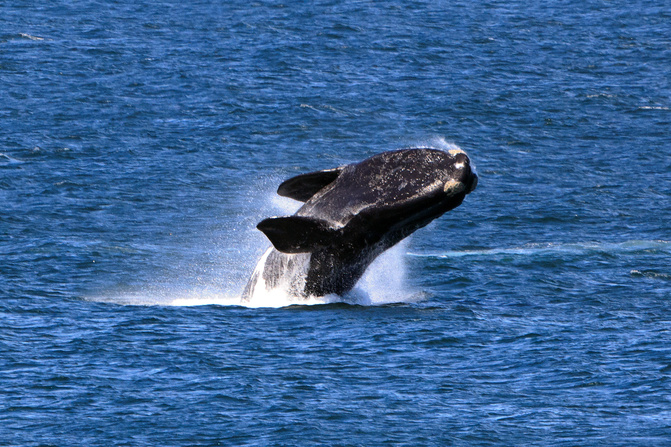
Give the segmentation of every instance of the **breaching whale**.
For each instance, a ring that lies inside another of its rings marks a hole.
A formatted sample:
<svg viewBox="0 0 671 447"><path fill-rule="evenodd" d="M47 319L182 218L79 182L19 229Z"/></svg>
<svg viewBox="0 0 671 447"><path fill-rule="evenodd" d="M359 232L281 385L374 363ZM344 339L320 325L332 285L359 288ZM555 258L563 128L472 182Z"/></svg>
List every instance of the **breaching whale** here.
<svg viewBox="0 0 671 447"><path fill-rule="evenodd" d="M292 296L323 296L329 294L343 294L352 289L374 259L380 254L417 230L461 204L467 194L475 189L478 178L467 154L460 149L444 150L428 147L420 147L383 152L357 163L330 169L298 175L281 183L276 193L306 203L292 216L266 218L257 225L273 245L262 256L244 290L241 300L248 301L258 292L281 288Z"/></svg>

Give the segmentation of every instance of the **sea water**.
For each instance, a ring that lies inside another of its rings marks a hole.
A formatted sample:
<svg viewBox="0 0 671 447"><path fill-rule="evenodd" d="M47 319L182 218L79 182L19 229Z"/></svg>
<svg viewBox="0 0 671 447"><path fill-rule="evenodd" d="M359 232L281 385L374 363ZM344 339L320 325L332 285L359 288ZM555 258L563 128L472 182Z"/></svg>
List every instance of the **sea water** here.
<svg viewBox="0 0 671 447"><path fill-rule="evenodd" d="M671 430L671 9L665 1L436 2L414 1L215 2L103 1L0 2L0 444L15 446L127 445L131 446L298 445L608 445L669 445ZM265 217L291 214L299 204L275 195L278 184L293 175L359 161L380 151L428 144L461 146L477 165L480 183L464 203L378 258L351 294L299 300L284 295L241 304L241 290L269 243L254 226Z"/></svg>

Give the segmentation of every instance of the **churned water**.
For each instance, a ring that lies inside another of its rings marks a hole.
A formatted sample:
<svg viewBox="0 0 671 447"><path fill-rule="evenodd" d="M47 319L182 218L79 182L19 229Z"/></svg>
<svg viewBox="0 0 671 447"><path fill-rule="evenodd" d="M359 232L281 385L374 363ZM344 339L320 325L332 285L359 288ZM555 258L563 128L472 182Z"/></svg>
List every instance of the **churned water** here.
<svg viewBox="0 0 671 447"><path fill-rule="evenodd" d="M383 1L246 2L117 0L113 1L0 1L0 445L18 446L125 445L131 446L298 445L497 445L670 445L671 436L671 5L665 1ZM383 256L352 293L299 303L278 297L239 306L243 285L269 242L254 227L262 218L290 213L297 204L273 194L278 184L292 175L358 161L377 152L421 144L463 147L477 165L481 183L464 203Z"/></svg>

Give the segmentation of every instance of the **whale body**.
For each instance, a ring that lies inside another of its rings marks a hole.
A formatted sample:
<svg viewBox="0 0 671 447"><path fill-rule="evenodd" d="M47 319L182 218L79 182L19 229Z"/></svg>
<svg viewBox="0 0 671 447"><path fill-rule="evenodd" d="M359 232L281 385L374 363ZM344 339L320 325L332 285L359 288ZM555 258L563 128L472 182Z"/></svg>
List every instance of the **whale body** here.
<svg viewBox="0 0 671 447"><path fill-rule="evenodd" d="M445 150L429 147L420 147L383 152L357 163L326 170L302 174L284 181L278 188L279 195L306 202L293 216L264 218L257 226L273 244L263 255L246 286L242 296L242 301L249 301L256 293L280 288L293 296L322 296L330 294L343 294L351 290L377 256L414 232L462 203L466 195L475 189L478 178L467 154L460 149Z"/></svg>

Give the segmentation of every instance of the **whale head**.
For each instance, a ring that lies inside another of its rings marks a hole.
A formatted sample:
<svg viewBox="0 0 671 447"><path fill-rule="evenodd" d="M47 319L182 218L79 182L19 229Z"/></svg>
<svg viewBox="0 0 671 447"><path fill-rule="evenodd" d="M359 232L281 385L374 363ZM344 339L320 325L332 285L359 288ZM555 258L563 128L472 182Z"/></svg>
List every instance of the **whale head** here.
<svg viewBox="0 0 671 447"><path fill-rule="evenodd" d="M446 180L443 188L446 195L453 195L462 192L467 194L475 190L478 182L478 178L475 167L471 162L467 154L462 149L453 149L448 152L454 159L447 162L453 165L451 173Z"/></svg>
<svg viewBox="0 0 671 447"><path fill-rule="evenodd" d="M265 233L277 250L287 253L310 252L328 245L343 243L338 236L343 234L362 233L368 240L385 239L393 244L448 211L460 205L467 194L474 190L478 182L478 177L467 154L461 149L443 150L430 147L420 147L384 152L373 156L360 162L332 169L299 175L282 183L278 189L278 194L306 202L293 216L264 219L257 227Z"/></svg>

